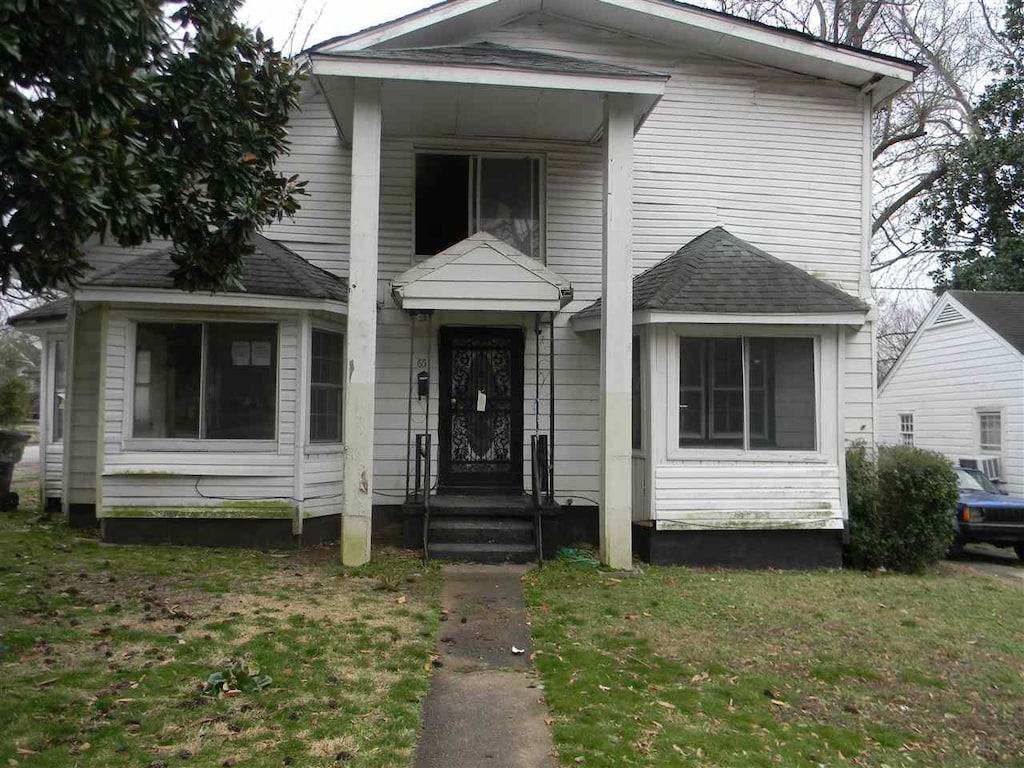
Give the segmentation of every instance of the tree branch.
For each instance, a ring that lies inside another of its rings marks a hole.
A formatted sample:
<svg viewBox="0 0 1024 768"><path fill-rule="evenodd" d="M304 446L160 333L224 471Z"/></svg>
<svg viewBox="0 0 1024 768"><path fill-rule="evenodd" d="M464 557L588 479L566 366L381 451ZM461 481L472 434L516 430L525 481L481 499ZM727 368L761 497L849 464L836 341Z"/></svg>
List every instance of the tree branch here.
<svg viewBox="0 0 1024 768"><path fill-rule="evenodd" d="M917 196L931 188L932 185L946 173L945 165L940 165L920 178L915 184L888 204L875 218L872 227L872 235L876 234L883 225L898 211Z"/></svg>

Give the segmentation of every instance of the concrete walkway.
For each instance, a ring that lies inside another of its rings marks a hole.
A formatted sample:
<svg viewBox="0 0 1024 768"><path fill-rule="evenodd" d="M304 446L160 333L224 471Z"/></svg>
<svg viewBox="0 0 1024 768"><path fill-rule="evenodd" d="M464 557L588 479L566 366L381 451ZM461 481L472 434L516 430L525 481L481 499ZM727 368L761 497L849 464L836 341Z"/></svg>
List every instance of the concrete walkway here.
<svg viewBox="0 0 1024 768"><path fill-rule="evenodd" d="M1012 549L995 547L986 545L968 545L960 556L954 562L981 573L997 576L1014 582L1024 586L1024 561L1020 560Z"/></svg>
<svg viewBox="0 0 1024 768"><path fill-rule="evenodd" d="M551 733L545 719L548 715L530 659L530 639L520 579L528 566L446 565L442 593L443 614L439 639L440 667L435 669L424 705L422 729L416 753L415 768L552 768L557 765ZM524 653L513 654L512 646Z"/></svg>

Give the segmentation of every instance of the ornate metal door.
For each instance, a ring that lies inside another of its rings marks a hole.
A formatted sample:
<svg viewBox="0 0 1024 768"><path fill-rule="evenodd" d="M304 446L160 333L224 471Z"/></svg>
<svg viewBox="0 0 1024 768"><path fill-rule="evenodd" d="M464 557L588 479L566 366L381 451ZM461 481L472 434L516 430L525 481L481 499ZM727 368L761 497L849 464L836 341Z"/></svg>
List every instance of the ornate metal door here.
<svg viewBox="0 0 1024 768"><path fill-rule="evenodd" d="M523 333L520 329L442 327L440 331L439 384L439 481L445 487L501 488L522 487L523 397Z"/></svg>

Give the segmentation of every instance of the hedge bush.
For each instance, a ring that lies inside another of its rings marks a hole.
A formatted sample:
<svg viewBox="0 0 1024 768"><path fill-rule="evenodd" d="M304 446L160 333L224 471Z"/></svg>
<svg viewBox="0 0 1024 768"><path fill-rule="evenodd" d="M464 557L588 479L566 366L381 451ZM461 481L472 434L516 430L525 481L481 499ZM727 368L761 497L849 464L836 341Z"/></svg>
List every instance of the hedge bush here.
<svg viewBox="0 0 1024 768"><path fill-rule="evenodd" d="M874 452L862 443L850 447L846 457L850 521L850 554L853 566L870 569L884 568L906 572L917 572L937 562L945 555L955 536L953 518L957 497L957 479L948 459L938 453L908 446L881 446Z"/></svg>

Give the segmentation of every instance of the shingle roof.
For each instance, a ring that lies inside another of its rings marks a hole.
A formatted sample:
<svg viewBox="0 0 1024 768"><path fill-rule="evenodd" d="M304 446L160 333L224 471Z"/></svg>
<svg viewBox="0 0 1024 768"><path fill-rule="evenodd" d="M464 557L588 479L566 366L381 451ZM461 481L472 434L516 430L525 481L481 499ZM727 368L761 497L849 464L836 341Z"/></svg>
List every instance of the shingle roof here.
<svg viewBox="0 0 1024 768"><path fill-rule="evenodd" d="M760 314L823 314L868 311L867 305L836 287L814 277L795 266L772 256L727 232L724 228L717 227L697 237L671 256L633 279L633 311L653 310L684 313ZM575 314L576 318L600 316L601 304L600 300Z"/></svg>
<svg viewBox="0 0 1024 768"><path fill-rule="evenodd" d="M315 55L326 58L409 62L421 64L431 64L493 67L570 74L658 79L666 80L669 76L606 63L518 49L491 43L477 43L472 45L401 49L348 51Z"/></svg>
<svg viewBox="0 0 1024 768"><path fill-rule="evenodd" d="M950 295L963 305L971 312L1019 351L1024 353L1024 292L984 292L957 290L950 290Z"/></svg>
<svg viewBox="0 0 1024 768"><path fill-rule="evenodd" d="M226 288L224 292L284 297L331 300L347 303L347 281L312 264L279 243L257 234L254 238L254 252L243 256L241 274L236 284ZM171 272L174 268L169 249L143 256L86 280L82 286L175 290Z"/></svg>
<svg viewBox="0 0 1024 768"><path fill-rule="evenodd" d="M14 326L29 322L42 322L62 320L66 317L70 303L69 298L61 298L46 303L9 318L8 324Z"/></svg>

